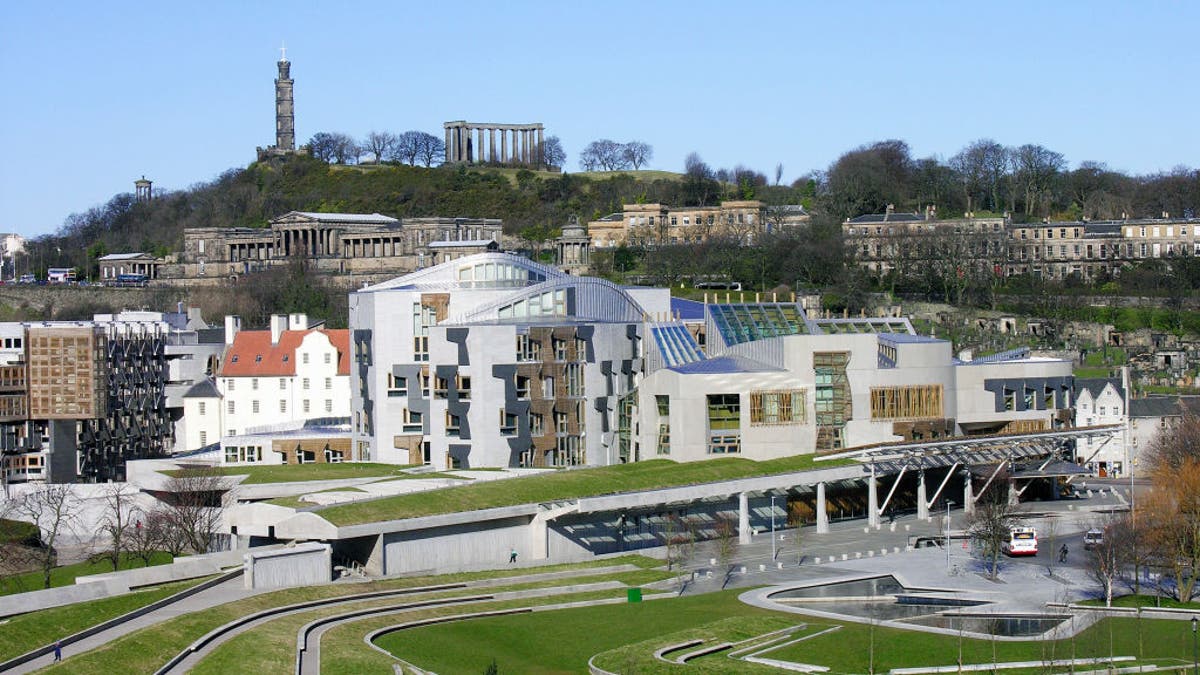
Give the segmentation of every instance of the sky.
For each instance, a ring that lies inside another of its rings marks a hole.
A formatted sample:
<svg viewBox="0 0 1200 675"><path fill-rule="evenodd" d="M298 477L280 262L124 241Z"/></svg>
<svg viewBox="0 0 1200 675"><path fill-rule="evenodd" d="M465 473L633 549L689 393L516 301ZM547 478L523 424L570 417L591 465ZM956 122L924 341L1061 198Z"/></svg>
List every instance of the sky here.
<svg viewBox="0 0 1200 675"><path fill-rule="evenodd" d="M579 151L594 139L643 140L655 149L650 168L679 171L693 150L715 168L744 164L771 176L782 162L785 182L830 165L842 152L889 137L906 140L916 157L949 157L974 140L988 137L1006 145L1041 144L1064 155L1072 167L1085 160L1103 161L1116 170L1141 174L1200 164L1200 136L1197 132L1200 6L1198 2L851 2L566 1L454 2L128 2L0 2L0 170L0 231L33 236L57 231L68 215L102 204L144 175L160 189L181 189L254 161L256 147L274 143L274 79L280 46L285 42L295 84L297 143L325 130L361 137L371 130L421 130L440 135L443 121L540 123L561 141L573 171Z"/></svg>

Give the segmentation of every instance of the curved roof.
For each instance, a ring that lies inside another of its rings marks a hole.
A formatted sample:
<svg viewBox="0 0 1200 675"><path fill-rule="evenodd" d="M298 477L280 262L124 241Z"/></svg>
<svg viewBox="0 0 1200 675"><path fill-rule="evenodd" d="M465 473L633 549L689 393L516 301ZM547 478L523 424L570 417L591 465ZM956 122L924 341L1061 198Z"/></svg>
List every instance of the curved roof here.
<svg viewBox="0 0 1200 675"><path fill-rule="evenodd" d="M488 321L537 322L548 319L617 322L640 322L646 312L623 288L603 279L588 277L576 277L559 273L556 278L519 290L502 298L450 319L448 323L472 323Z"/></svg>
<svg viewBox="0 0 1200 675"><path fill-rule="evenodd" d="M522 256L501 252L484 252L441 263L409 274L363 288L359 292L367 292L418 287L426 290L470 288L481 288L528 287L545 281L569 276L556 268L538 263ZM490 272L490 277L476 278L475 272ZM463 277L465 268L473 268L469 279Z"/></svg>

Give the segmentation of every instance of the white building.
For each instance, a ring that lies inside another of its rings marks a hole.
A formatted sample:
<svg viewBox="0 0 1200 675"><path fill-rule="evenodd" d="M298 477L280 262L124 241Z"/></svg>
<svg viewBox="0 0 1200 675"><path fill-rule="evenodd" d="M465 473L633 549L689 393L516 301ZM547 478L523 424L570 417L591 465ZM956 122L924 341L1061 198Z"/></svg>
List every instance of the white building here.
<svg viewBox="0 0 1200 675"><path fill-rule="evenodd" d="M1076 401L1075 414L1075 426L1080 427L1120 425L1120 429L1107 438L1089 438L1076 440L1076 461L1092 470L1095 475L1106 476L1114 470L1120 472L1129 460L1125 441L1126 407L1126 390L1120 378L1102 378L1088 379L1080 378L1075 380Z"/></svg>
<svg viewBox="0 0 1200 675"><path fill-rule="evenodd" d="M356 459L401 463L425 463L441 468L462 467L603 465L622 461L617 446L618 401L635 387L642 371L643 319L649 314L667 315L671 308L667 289L622 288L601 279L572 276L522 257L503 253L483 253L455 260L360 290L350 296L350 320L356 364L353 370L354 447Z"/></svg>
<svg viewBox="0 0 1200 675"><path fill-rule="evenodd" d="M272 315L269 330L239 330L237 317L227 317L226 326L228 347L216 380L217 400L208 389L193 390L187 404L202 422L197 426L195 442L202 446L218 442L219 438L208 435L215 429L222 436L237 436L266 426L326 418L350 418L349 331L310 327L305 314ZM245 460L249 462L282 463L284 456L275 452Z"/></svg>

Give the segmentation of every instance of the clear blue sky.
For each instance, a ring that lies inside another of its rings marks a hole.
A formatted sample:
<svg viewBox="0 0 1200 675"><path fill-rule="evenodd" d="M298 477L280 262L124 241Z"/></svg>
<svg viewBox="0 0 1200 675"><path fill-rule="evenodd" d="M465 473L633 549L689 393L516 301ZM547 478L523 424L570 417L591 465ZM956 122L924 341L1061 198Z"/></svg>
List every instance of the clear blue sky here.
<svg viewBox="0 0 1200 675"><path fill-rule="evenodd" d="M370 130L441 132L442 121L541 122L563 141L571 170L581 147L598 138L647 140L655 149L651 168L679 170L691 150L717 168L744 164L771 175L777 162L785 165L785 181L827 166L847 149L883 138L904 138L917 156L950 156L975 139L987 136L1007 145L1039 143L1064 154L1072 164L1097 159L1126 172L1146 173L1199 163L1200 136L1197 132L1200 3L1192 2L493 2L88 2L4 2L0 8L0 148L0 229L32 236L56 230L67 215L103 203L144 174L162 188L179 189L253 161L256 147L273 143L273 80L280 41L286 41L295 81L297 141L327 129L360 137Z"/></svg>

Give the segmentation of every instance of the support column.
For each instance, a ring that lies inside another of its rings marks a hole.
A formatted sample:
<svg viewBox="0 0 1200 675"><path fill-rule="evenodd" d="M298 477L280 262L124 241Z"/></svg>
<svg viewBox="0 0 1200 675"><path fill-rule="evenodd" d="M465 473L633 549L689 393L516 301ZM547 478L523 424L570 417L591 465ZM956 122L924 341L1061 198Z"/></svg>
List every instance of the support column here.
<svg viewBox="0 0 1200 675"><path fill-rule="evenodd" d="M829 520L827 507L825 483L821 482L817 484L816 501L816 532L819 534L826 534L829 530Z"/></svg>
<svg viewBox="0 0 1200 675"><path fill-rule="evenodd" d="M508 150L508 129L502 127L500 130L501 146L500 161L503 163L510 162Z"/></svg>
<svg viewBox="0 0 1200 675"><path fill-rule="evenodd" d="M974 501L972 479L969 477L965 479L964 492L964 514L971 515L974 511Z"/></svg>
<svg viewBox="0 0 1200 675"><path fill-rule="evenodd" d="M475 129L477 138L476 149L476 163L484 163L487 159L485 156L485 150L484 135L485 129L481 127Z"/></svg>
<svg viewBox="0 0 1200 675"><path fill-rule="evenodd" d="M925 473L922 469L919 473L917 489L917 507L918 505L917 515L918 519L924 521L929 519L929 511L927 499L927 492L925 478Z"/></svg>
<svg viewBox="0 0 1200 675"><path fill-rule="evenodd" d="M539 126L536 131L537 140L536 141L537 145L536 154L536 163L540 166L544 164L544 158L545 156L544 151L543 128Z"/></svg>
<svg viewBox="0 0 1200 675"><path fill-rule="evenodd" d="M748 498L748 493L739 493L739 517L738 522L739 544L747 544L751 543L751 537Z"/></svg>
<svg viewBox="0 0 1200 675"><path fill-rule="evenodd" d="M445 159L446 163L450 163L453 161L452 156L452 128L448 127L445 130Z"/></svg>
<svg viewBox="0 0 1200 675"><path fill-rule="evenodd" d="M868 525L872 527L878 527L880 524L878 501L878 492L874 466L872 464L870 476L868 479Z"/></svg>
<svg viewBox="0 0 1200 675"><path fill-rule="evenodd" d="M496 155L496 141L495 128L488 128L489 136L489 160L493 162L497 162Z"/></svg>
<svg viewBox="0 0 1200 675"><path fill-rule="evenodd" d="M1019 503L1019 496L1017 492L1015 480L1010 477L1007 481L1007 497L1009 506L1014 506Z"/></svg>
<svg viewBox="0 0 1200 675"><path fill-rule="evenodd" d="M531 140L531 136L529 128L528 129L523 130L523 160L526 164L530 164L532 155Z"/></svg>

